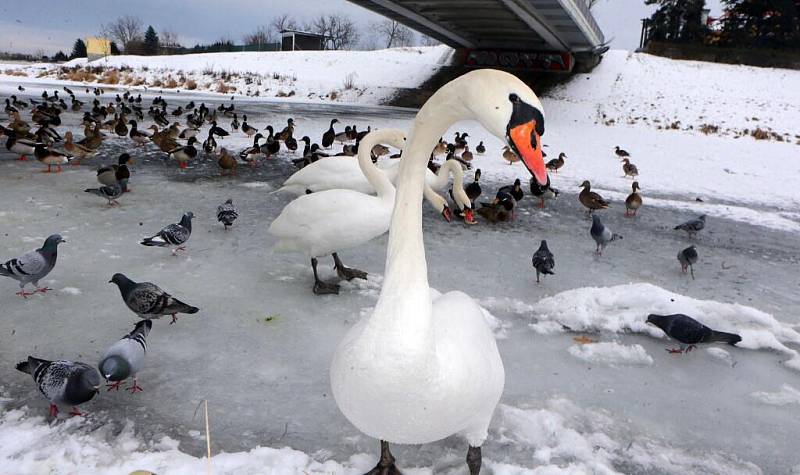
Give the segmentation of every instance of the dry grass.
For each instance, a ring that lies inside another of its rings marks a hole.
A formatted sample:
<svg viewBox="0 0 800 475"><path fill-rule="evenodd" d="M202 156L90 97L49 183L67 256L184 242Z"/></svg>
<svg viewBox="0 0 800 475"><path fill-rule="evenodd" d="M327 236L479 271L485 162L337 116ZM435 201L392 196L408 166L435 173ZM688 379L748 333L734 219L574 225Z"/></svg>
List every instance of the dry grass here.
<svg viewBox="0 0 800 475"><path fill-rule="evenodd" d="M216 92L224 94L226 94L234 90L235 90L235 88L226 84L224 81L220 80L217 83L216 88Z"/></svg>
<svg viewBox="0 0 800 475"><path fill-rule="evenodd" d="M120 80L119 74L118 70L114 69L109 69L104 72L102 77L100 78L99 82L105 84L119 84Z"/></svg>
<svg viewBox="0 0 800 475"><path fill-rule="evenodd" d="M12 69L6 69L4 72L5 75L21 77L28 77L27 73L24 72L20 70Z"/></svg>
<svg viewBox="0 0 800 475"><path fill-rule="evenodd" d="M151 82L151 86L154 87L163 87L163 83L160 78L156 78Z"/></svg>
<svg viewBox="0 0 800 475"><path fill-rule="evenodd" d="M338 91L334 90L328 94L329 99L333 101L335 101L338 97Z"/></svg>
<svg viewBox="0 0 800 475"><path fill-rule="evenodd" d="M770 133L760 128L757 128L751 132L750 135L757 140L769 140L770 138Z"/></svg>
<svg viewBox="0 0 800 475"><path fill-rule="evenodd" d="M707 135L712 134L716 134L719 132L719 128L717 125L709 124L702 124L699 129L703 134Z"/></svg>
<svg viewBox="0 0 800 475"><path fill-rule="evenodd" d="M179 84L178 83L172 76L168 76L167 80L165 81L164 86L166 88L177 88Z"/></svg>
<svg viewBox="0 0 800 475"><path fill-rule="evenodd" d="M195 80L191 79L187 79L184 84L184 87L188 90L193 90L197 89L197 84Z"/></svg>

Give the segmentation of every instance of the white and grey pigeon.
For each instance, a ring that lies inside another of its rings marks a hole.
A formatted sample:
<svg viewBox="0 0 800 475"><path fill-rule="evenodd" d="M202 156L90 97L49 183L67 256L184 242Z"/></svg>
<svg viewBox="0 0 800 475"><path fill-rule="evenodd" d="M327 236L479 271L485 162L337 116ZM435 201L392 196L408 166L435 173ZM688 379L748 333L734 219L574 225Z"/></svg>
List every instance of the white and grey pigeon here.
<svg viewBox="0 0 800 475"><path fill-rule="evenodd" d="M224 229L227 230L229 226L232 226L233 222L238 218L238 214L233 204L232 199L228 199L225 203L219 205L217 209L217 217L218 221L224 225Z"/></svg>
<svg viewBox="0 0 800 475"><path fill-rule="evenodd" d="M39 390L50 403L50 413L51 417L57 417L60 406L72 407L70 415L82 415L77 406L91 400L97 392L101 384L100 374L94 368L86 363L66 361L50 361L28 356L27 360L17 364L16 369L24 373L30 374L36 383Z"/></svg>
<svg viewBox="0 0 800 475"><path fill-rule="evenodd" d="M12 278L19 281L20 291L16 294L25 298L38 292L44 293L52 289L45 287L39 287L39 281L51 272L56 263L57 257L57 248L59 243L66 242L59 234L53 234L46 239L42 247L38 249L27 253L20 257L8 261L0 266L0 276L4 276ZM33 292L27 292L23 289L28 283L32 283L37 289Z"/></svg>
<svg viewBox="0 0 800 475"><path fill-rule="evenodd" d="M116 273L109 282L116 284L126 305L142 319L157 319L165 315L172 315L171 324L176 322L178 313L194 314L200 310L176 299L153 283L147 282L134 282L121 273Z"/></svg>
<svg viewBox="0 0 800 475"><path fill-rule="evenodd" d="M191 235L192 229L192 224L193 212L186 212L182 217L180 222L168 225L156 234L150 237L145 238L141 241L141 245L161 247L179 246L171 252L174 255L176 251L186 249L183 244L187 242Z"/></svg>
<svg viewBox="0 0 800 475"><path fill-rule="evenodd" d="M592 215L593 222L590 231L591 236L597 244L596 252L600 256L608 243L623 238L622 236L613 232L601 222L600 218L596 215Z"/></svg>
<svg viewBox="0 0 800 475"><path fill-rule="evenodd" d="M682 250L678 253L677 257L681 265L681 269L683 273L687 273L687 269L691 272L691 276L694 281L693 265L697 262L698 258L698 254L695 246L693 245L687 248Z"/></svg>
<svg viewBox="0 0 800 475"><path fill-rule="evenodd" d="M123 193L122 186L118 183L108 186L103 186L99 188L89 188L84 190L85 192L90 193L108 200L108 205L112 206L116 204L119 204L117 200Z"/></svg>
<svg viewBox="0 0 800 475"><path fill-rule="evenodd" d="M540 282L540 274L546 274L554 275L553 269L555 265L554 258L547 245L546 240L542 240L539 248L533 255L532 260L532 264L536 271L537 284Z"/></svg>
<svg viewBox="0 0 800 475"><path fill-rule="evenodd" d="M101 375L108 381L107 390L119 390L120 385L128 378L133 377L133 384L126 389L132 393L144 391L138 384L137 374L143 365L147 349L146 339L152 327L152 320L147 319L137 323L132 331L116 342L106 350L98 366Z"/></svg>
<svg viewBox="0 0 800 475"><path fill-rule="evenodd" d="M687 232L690 237L696 233L704 229L706 222L706 216L705 214L693 219L679 225L675 226L674 230L683 230Z"/></svg>

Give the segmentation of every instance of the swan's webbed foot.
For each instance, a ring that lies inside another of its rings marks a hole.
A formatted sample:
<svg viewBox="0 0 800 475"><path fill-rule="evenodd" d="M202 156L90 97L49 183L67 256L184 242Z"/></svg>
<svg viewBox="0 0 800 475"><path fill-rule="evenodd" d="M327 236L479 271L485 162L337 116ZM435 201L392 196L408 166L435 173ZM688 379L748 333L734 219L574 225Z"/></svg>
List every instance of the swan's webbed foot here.
<svg viewBox="0 0 800 475"><path fill-rule="evenodd" d="M385 441L381 441L381 455L377 466L364 475L400 475L402 474L395 464L395 459L389 449L389 444Z"/></svg>
<svg viewBox="0 0 800 475"><path fill-rule="evenodd" d="M482 463L481 447L479 446L477 447L469 446L466 461L471 475L478 475L480 471Z"/></svg>
<svg viewBox="0 0 800 475"><path fill-rule="evenodd" d="M349 281L355 278L358 278L363 280L367 280L367 273L363 271L357 269L345 267L335 252L332 255L335 264L335 268L340 279L347 280Z"/></svg>

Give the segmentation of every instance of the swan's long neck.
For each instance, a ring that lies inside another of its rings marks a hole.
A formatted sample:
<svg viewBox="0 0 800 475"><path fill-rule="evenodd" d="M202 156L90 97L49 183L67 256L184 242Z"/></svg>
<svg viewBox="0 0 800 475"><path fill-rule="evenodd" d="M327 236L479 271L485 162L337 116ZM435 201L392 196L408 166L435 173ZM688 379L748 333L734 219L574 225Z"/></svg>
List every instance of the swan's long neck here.
<svg viewBox="0 0 800 475"><path fill-rule="evenodd" d="M422 198L428 159L439 138L453 123L469 116L467 109L462 106L458 89L451 87L442 89L432 96L419 112L403 153L404 157L399 166L395 204L391 222L384 281L380 296L373 315L364 330L367 341L391 341L391 346L379 349L384 355L388 352L402 357L434 350L431 327L431 297L427 277L427 270L422 229Z"/></svg>
<svg viewBox="0 0 800 475"><path fill-rule="evenodd" d="M371 158L371 151L374 146L382 142L388 142L392 145L396 145L394 139L400 131L389 129L382 129L371 133L364 137L359 145L357 158L360 169L375 190L378 197L390 199L394 197L395 188L383 172L376 167Z"/></svg>

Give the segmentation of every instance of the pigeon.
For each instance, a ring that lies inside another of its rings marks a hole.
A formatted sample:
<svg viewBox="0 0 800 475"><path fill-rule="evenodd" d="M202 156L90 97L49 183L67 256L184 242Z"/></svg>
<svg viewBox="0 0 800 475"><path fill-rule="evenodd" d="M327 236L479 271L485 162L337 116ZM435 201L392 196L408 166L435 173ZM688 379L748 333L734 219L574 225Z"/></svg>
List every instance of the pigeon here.
<svg viewBox="0 0 800 475"><path fill-rule="evenodd" d="M536 271L537 283L540 283L540 274L547 274L554 275L553 269L555 264L553 255L548 248L546 240L542 240L539 248L533 255L532 260L532 264Z"/></svg>
<svg viewBox="0 0 800 475"><path fill-rule="evenodd" d="M136 283L120 273L113 275L109 283L116 284L126 305L142 319L157 319L164 315L172 316L171 324L177 322L177 313L196 314L199 309L179 301L153 283L147 282Z"/></svg>
<svg viewBox="0 0 800 475"><path fill-rule="evenodd" d="M674 227L675 230L683 230L687 232L690 237L692 237L698 232L705 228L706 220L706 216L705 214Z"/></svg>
<svg viewBox="0 0 800 475"><path fill-rule="evenodd" d="M129 377L133 377L133 385L126 389L132 393L144 391L138 384L136 375L142 367L147 349L146 338L152 327L152 319L139 321L132 331L116 342L107 349L100 362L98 367L102 376L108 381L107 390L118 390L121 384Z"/></svg>
<svg viewBox="0 0 800 475"><path fill-rule="evenodd" d="M110 186L103 186L99 188L88 188L83 191L93 194L108 200L108 205L110 206L119 205L117 199L122 196L123 192L122 186L118 183Z"/></svg>
<svg viewBox="0 0 800 475"><path fill-rule="evenodd" d="M173 223L164 228L156 234L150 237L143 239L140 244L147 246L155 246L160 247L179 246L172 251L173 255L180 250L185 250L184 243L190 238L192 229L191 223L193 216L193 212L186 212L179 223Z"/></svg>
<svg viewBox="0 0 800 475"><path fill-rule="evenodd" d="M50 361L28 356L27 361L20 362L16 366L17 370L31 375L36 383L39 390L50 403L50 416L57 417L60 406L72 406L71 415L82 415L76 406L89 401L96 395L101 383L100 375L94 368L87 364L81 362L61 361Z"/></svg>
<svg viewBox="0 0 800 475"><path fill-rule="evenodd" d="M218 221L224 225L224 229L227 230L229 226L232 226L233 222L238 218L238 214L233 204L232 199L228 199L226 202L218 206L217 211L217 217Z"/></svg>
<svg viewBox="0 0 800 475"><path fill-rule="evenodd" d="M680 251L677 256L678 260L681 265L681 269L683 273L687 273L687 269L691 272L691 276L694 281L693 265L697 262L698 258L698 254L694 245Z"/></svg>
<svg viewBox="0 0 800 475"><path fill-rule="evenodd" d="M34 251L32 251L18 258L12 259L0 265L0 276L10 277L20 282L19 286L21 290L15 294L25 298L37 292L44 293L52 289L45 287L39 287L39 280L43 278L50 273L56 264L58 243L66 242L59 234L53 234L46 239L42 247ZM33 283L37 290L33 292L26 292L24 288L29 283Z"/></svg>
<svg viewBox="0 0 800 475"><path fill-rule="evenodd" d="M702 343L723 342L728 344L734 346L741 341L741 336L731 333L715 331L689 316L682 314L663 315L651 314L647 318L647 323L655 325L661 329L670 337L682 343L680 349L666 349L670 353L687 353L693 349L697 343ZM685 350L683 344L688 345Z"/></svg>
<svg viewBox="0 0 800 475"><path fill-rule="evenodd" d="M596 215L592 215L592 225L590 231L591 236L597 244L596 252L598 255L602 255L602 251L608 243L623 238L622 236L613 232L601 222L600 218Z"/></svg>

